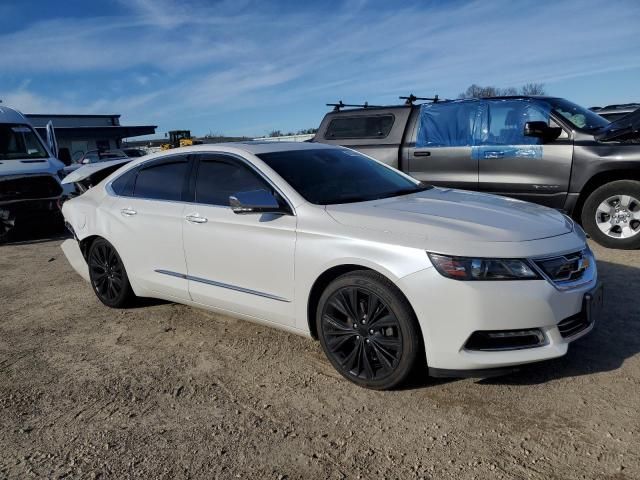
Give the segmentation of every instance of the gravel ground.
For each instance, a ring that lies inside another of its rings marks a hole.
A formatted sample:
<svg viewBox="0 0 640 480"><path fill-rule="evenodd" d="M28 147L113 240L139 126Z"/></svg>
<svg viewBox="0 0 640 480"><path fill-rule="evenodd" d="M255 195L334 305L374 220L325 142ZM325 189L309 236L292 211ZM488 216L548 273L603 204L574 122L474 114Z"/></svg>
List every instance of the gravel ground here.
<svg viewBox="0 0 640 480"><path fill-rule="evenodd" d="M531 367L510 376L485 380L420 380L403 390L388 392L367 391L345 381L334 372L315 341L176 304L152 302L121 312L100 305L89 287L72 271L59 248L59 240L17 242L0 248L0 478L310 478L443 478L640 479L640 253L608 250L595 246L602 280L606 283L606 315L592 334L573 344L567 357Z"/></svg>

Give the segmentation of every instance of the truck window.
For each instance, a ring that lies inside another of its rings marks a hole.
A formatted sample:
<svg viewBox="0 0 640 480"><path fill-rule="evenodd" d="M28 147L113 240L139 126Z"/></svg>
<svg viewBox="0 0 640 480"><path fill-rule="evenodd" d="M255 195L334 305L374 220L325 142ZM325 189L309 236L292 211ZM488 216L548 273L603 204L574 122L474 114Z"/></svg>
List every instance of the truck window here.
<svg viewBox="0 0 640 480"><path fill-rule="evenodd" d="M486 105L479 101L454 101L448 102L425 104L421 106L416 143L416 147L450 147L471 146L481 143L483 132L483 121L486 117Z"/></svg>
<svg viewBox="0 0 640 480"><path fill-rule="evenodd" d="M374 115L369 116L363 115L334 118L329 124L324 136L325 139L373 138L383 138L387 137L391 130L395 119L394 115L390 114Z"/></svg>
<svg viewBox="0 0 640 480"><path fill-rule="evenodd" d="M532 102L520 100L491 100L487 102L489 106L488 115L488 136L483 143L490 145L518 145L541 144L541 139L537 137L528 137L524 135L524 126L526 122L537 121L542 121L549 125L550 115L550 111L539 107Z"/></svg>
<svg viewBox="0 0 640 480"><path fill-rule="evenodd" d="M17 124L0 124L0 160L25 159L36 159L49 157L46 150L37 136L31 127L27 125Z"/></svg>

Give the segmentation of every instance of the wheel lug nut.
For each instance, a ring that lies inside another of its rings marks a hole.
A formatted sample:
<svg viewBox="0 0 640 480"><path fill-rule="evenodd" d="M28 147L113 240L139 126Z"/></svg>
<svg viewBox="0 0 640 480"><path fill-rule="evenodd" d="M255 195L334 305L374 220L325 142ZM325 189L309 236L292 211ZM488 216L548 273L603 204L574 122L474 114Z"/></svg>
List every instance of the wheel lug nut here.
<svg viewBox="0 0 640 480"><path fill-rule="evenodd" d="M356 339L359 340L360 338L360 336L358 335L356 335Z"/></svg>
<svg viewBox="0 0 640 480"><path fill-rule="evenodd" d="M366 339L366 342L367 344L371 342L370 341L369 339Z"/></svg>
<svg viewBox="0 0 640 480"><path fill-rule="evenodd" d="M370 329L369 332L370 334L374 334L374 330L372 329Z"/></svg>
<svg viewBox="0 0 640 480"><path fill-rule="evenodd" d="M355 329L359 328L358 327L358 326L355 322L353 325L354 330Z"/></svg>

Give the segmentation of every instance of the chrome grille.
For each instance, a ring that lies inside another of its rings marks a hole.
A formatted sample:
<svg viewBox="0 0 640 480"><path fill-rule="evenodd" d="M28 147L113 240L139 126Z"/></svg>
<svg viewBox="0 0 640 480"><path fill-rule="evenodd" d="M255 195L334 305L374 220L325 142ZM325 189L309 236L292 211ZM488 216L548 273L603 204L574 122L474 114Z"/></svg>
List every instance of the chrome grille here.
<svg viewBox="0 0 640 480"><path fill-rule="evenodd" d="M595 261L591 253L588 249L584 250L547 258L534 260L535 265L543 275L557 286L569 288L580 285L591 280L595 273Z"/></svg>

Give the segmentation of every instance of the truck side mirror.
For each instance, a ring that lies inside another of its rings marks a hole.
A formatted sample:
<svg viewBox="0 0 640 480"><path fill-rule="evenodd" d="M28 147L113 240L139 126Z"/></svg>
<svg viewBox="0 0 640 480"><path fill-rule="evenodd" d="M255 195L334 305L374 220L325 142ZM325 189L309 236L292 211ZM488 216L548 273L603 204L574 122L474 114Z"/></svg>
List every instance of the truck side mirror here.
<svg viewBox="0 0 640 480"><path fill-rule="evenodd" d="M543 143L550 142L557 139L560 135L562 133L562 129L559 127L549 127L547 123L543 121L532 121L524 123L523 135L530 137L537 137L541 139Z"/></svg>

